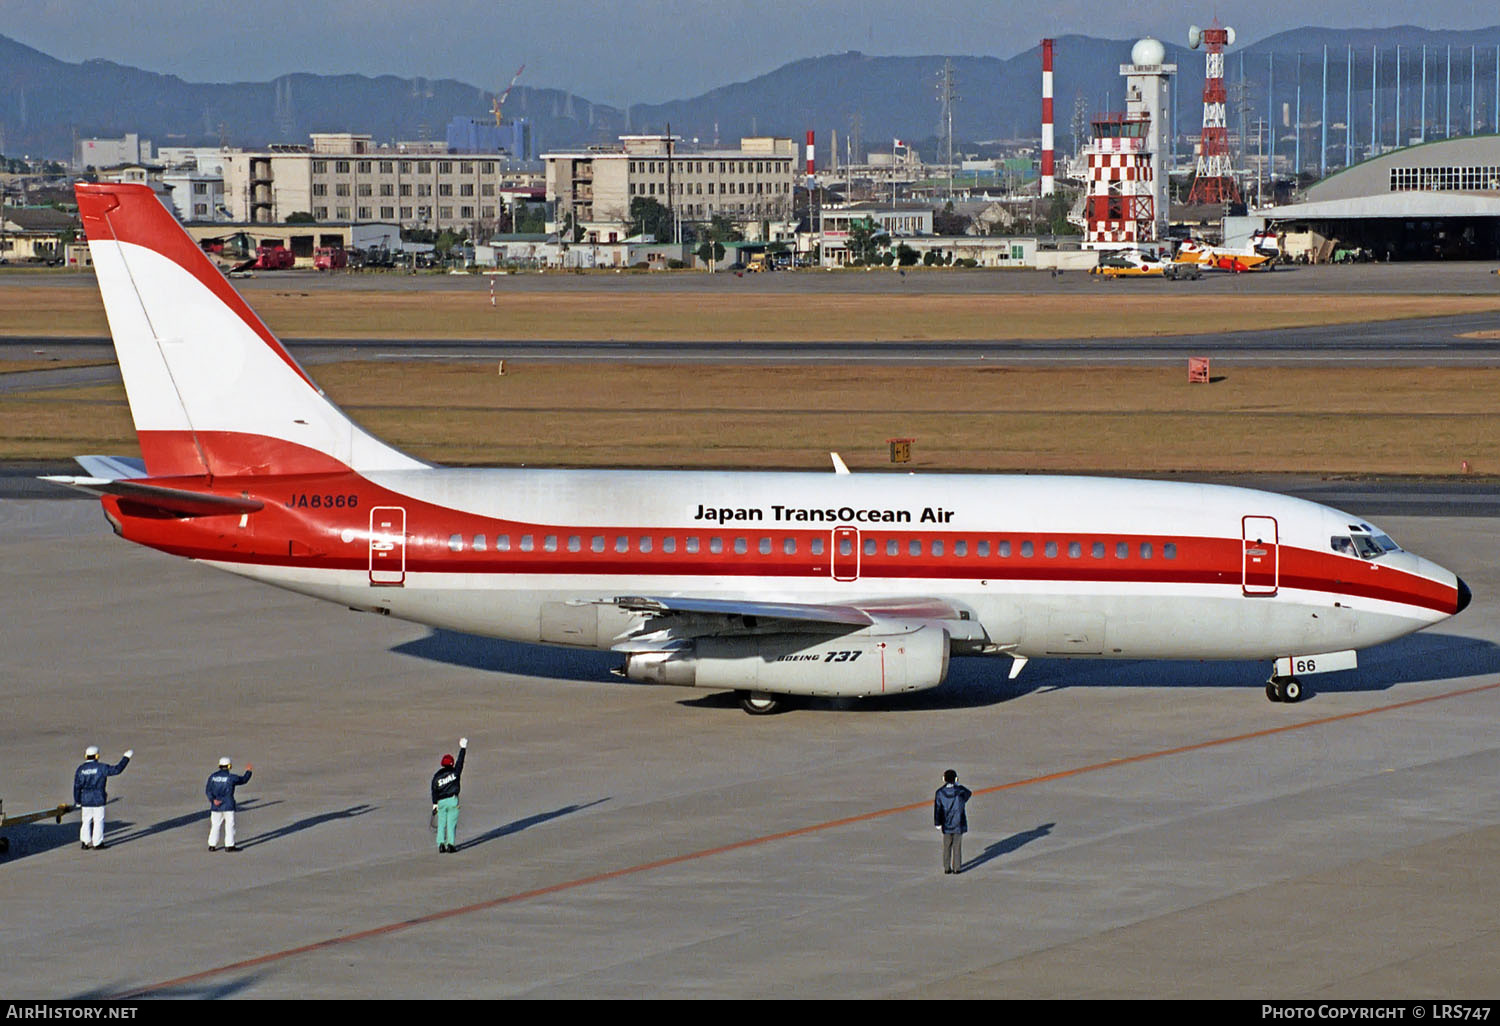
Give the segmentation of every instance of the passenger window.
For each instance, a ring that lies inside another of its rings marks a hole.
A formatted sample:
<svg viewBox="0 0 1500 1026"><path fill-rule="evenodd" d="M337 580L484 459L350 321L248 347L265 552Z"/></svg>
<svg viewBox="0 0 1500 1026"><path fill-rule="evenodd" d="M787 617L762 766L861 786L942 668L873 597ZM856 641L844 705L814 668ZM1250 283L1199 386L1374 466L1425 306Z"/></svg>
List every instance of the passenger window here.
<svg viewBox="0 0 1500 1026"><path fill-rule="evenodd" d="M627 536L617 536L615 543L615 551L618 553L625 553L629 551L629 542Z"/></svg>
<svg viewBox="0 0 1500 1026"><path fill-rule="evenodd" d="M700 550L700 541L698 537L694 536L686 539L685 546L685 551L690 554L697 554Z"/></svg>
<svg viewBox="0 0 1500 1026"><path fill-rule="evenodd" d="M674 536L668 536L663 539L662 546L662 551L668 554L675 553L676 549L676 541Z"/></svg>
<svg viewBox="0 0 1500 1026"><path fill-rule="evenodd" d="M1020 550L1020 556L1023 558L1033 558L1034 550L1033 542L1028 540L1021 543Z"/></svg>
<svg viewBox="0 0 1500 1026"><path fill-rule="evenodd" d="M852 540L847 536L843 536L838 539L839 543L839 553L842 555L850 555L852 552Z"/></svg>
<svg viewBox="0 0 1500 1026"><path fill-rule="evenodd" d="M710 538L709 547L709 552L717 554L723 552L723 542L722 537L715 536Z"/></svg>
<svg viewBox="0 0 1500 1026"><path fill-rule="evenodd" d="M1073 559L1081 558L1082 553L1082 547L1080 542L1073 541L1068 544L1068 558Z"/></svg>
<svg viewBox="0 0 1500 1026"><path fill-rule="evenodd" d="M1165 543L1162 548L1163 559L1174 560L1177 556L1177 548L1175 544L1171 543Z"/></svg>
<svg viewBox="0 0 1500 1026"><path fill-rule="evenodd" d="M978 542L976 548L976 555L981 558L988 558L991 553L990 541L984 540Z"/></svg>
<svg viewBox="0 0 1500 1026"><path fill-rule="evenodd" d="M591 551L595 553L600 553L604 551L604 536L591 536ZM572 543L570 539L570 550Z"/></svg>
<svg viewBox="0 0 1500 1026"><path fill-rule="evenodd" d="M934 539L931 543L930 547L931 555L935 557L940 557L944 555L944 541Z"/></svg>
<svg viewBox="0 0 1500 1026"><path fill-rule="evenodd" d="M911 557L919 557L922 553L922 545L920 540L916 539L912 539L909 543L908 549Z"/></svg>
<svg viewBox="0 0 1500 1026"><path fill-rule="evenodd" d="M745 554L748 549L747 540L743 537L738 537L734 540L733 551L737 554Z"/></svg>
<svg viewBox="0 0 1500 1026"><path fill-rule="evenodd" d="M794 555L797 551L797 541L792 537L786 537L783 543L783 552L787 555Z"/></svg>
<svg viewBox="0 0 1500 1026"><path fill-rule="evenodd" d="M534 536L529 534L521 536L519 548L524 552L531 552L534 548Z"/></svg>
<svg viewBox="0 0 1500 1026"><path fill-rule="evenodd" d="M485 534L479 534L474 536L472 544L473 551L482 552L487 550L487 540Z"/></svg>
<svg viewBox="0 0 1500 1026"><path fill-rule="evenodd" d="M448 545L451 552L459 552L463 551L464 545L462 536L459 534L451 534Z"/></svg>
<svg viewBox="0 0 1500 1026"><path fill-rule="evenodd" d="M1094 542L1091 547L1091 556L1095 559L1103 559L1105 556L1105 544L1102 542Z"/></svg>
<svg viewBox="0 0 1500 1026"><path fill-rule="evenodd" d="M1140 543L1139 548L1140 559L1147 560L1153 558L1153 548L1152 543Z"/></svg>
<svg viewBox="0 0 1500 1026"><path fill-rule="evenodd" d="M999 558L1010 558L1011 554L1011 542L1007 540L998 543L997 550ZM1029 549L1023 554L1030 555Z"/></svg>
<svg viewBox="0 0 1500 1026"><path fill-rule="evenodd" d="M765 555L770 554L772 550L772 541L769 537L764 537L759 540L758 547L759 553Z"/></svg>
<svg viewBox="0 0 1500 1026"><path fill-rule="evenodd" d="M963 540L955 541L954 548L954 555L957 557L966 557L968 553L968 549L967 542Z"/></svg>
<svg viewBox="0 0 1500 1026"><path fill-rule="evenodd" d="M866 537L863 543L863 551L865 555L872 556L876 554L877 548L877 544L875 539Z"/></svg>
<svg viewBox="0 0 1500 1026"><path fill-rule="evenodd" d="M824 554L824 539L821 537L816 537L811 540L810 546L811 554L818 556Z"/></svg>
<svg viewBox="0 0 1500 1026"><path fill-rule="evenodd" d="M553 552L557 551L558 543L557 535L549 535L544 537L543 549L548 552Z"/></svg>
<svg viewBox="0 0 1500 1026"><path fill-rule="evenodd" d="M497 536L495 548L496 552L509 552L511 547L509 534Z"/></svg>
<svg viewBox="0 0 1500 1026"><path fill-rule="evenodd" d="M568 537L567 547L567 551L572 552L577 552L581 551L581 536L575 536Z"/></svg>
<svg viewBox="0 0 1500 1026"><path fill-rule="evenodd" d="M1115 549L1115 558L1121 560L1129 559L1130 544L1126 542L1117 542Z"/></svg>
<svg viewBox="0 0 1500 1026"><path fill-rule="evenodd" d="M639 551L642 553L648 553L652 552L653 546L653 539L649 536L641 536L639 539Z"/></svg>
<svg viewBox="0 0 1500 1026"><path fill-rule="evenodd" d="M894 557L899 555L899 542L894 538L888 538L886 545L886 555Z"/></svg>
<svg viewBox="0 0 1500 1026"><path fill-rule="evenodd" d="M1047 559L1056 558L1058 551L1058 544L1054 541L1045 542L1044 549L1044 554Z"/></svg>

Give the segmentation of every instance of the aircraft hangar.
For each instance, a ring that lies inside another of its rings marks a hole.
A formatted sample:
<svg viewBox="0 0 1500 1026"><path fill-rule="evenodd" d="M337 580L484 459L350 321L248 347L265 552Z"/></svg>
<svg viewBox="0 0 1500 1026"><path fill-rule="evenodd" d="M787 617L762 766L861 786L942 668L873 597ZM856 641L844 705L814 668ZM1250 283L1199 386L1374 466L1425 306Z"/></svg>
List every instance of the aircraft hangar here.
<svg viewBox="0 0 1500 1026"><path fill-rule="evenodd" d="M1250 218L1289 234L1306 233L1325 242L1309 247L1315 260L1326 260L1338 251L1359 252L1375 260L1500 259L1500 135L1447 139L1391 151L1339 172L1308 188L1304 202L1253 210Z"/></svg>

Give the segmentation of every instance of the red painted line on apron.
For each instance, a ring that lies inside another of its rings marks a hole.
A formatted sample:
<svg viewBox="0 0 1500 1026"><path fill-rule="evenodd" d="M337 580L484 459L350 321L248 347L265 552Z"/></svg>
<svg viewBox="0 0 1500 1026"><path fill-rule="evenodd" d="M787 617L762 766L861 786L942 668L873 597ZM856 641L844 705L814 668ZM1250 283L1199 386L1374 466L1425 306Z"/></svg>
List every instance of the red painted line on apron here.
<svg viewBox="0 0 1500 1026"><path fill-rule="evenodd" d="M868 812L634 865L441 911L247 959L114 995L112 1001L137 997L351 943L386 936L412 928L701 859L927 808L929 800L914 803ZM1390 704L1186 745L1127 756L974 790L975 795L993 794L1206 749L1377 715L1431 703L1500 689L1500 682Z"/></svg>

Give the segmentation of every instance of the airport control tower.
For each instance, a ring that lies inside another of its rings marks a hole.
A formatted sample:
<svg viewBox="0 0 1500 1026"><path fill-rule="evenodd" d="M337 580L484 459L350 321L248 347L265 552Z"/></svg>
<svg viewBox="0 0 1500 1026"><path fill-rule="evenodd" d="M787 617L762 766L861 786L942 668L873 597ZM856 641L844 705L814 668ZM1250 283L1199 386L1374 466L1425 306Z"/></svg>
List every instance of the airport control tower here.
<svg viewBox="0 0 1500 1026"><path fill-rule="evenodd" d="M1093 138L1086 150L1089 182L1085 208L1085 247L1096 249L1136 247L1152 248L1166 237L1168 206L1168 175L1165 160L1169 147L1170 79L1177 67L1165 63L1165 47L1150 37L1138 41L1131 50L1131 63L1119 67L1127 82L1125 112L1099 115L1093 119Z"/></svg>

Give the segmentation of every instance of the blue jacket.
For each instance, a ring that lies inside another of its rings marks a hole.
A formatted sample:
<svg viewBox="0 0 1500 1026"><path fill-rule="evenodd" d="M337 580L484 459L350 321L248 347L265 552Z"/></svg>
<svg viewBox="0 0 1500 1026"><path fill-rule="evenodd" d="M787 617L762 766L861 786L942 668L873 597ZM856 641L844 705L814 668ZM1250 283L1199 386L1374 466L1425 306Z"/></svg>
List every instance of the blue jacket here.
<svg viewBox="0 0 1500 1026"><path fill-rule="evenodd" d="M973 794L970 790L958 783L944 785L935 792L934 809L935 825L942 827L944 833L953 834L962 834L967 832L966 803Z"/></svg>
<svg viewBox="0 0 1500 1026"><path fill-rule="evenodd" d="M460 747L455 764L451 767L440 767L433 777L431 784L432 803L436 804L447 797L457 798L460 792L461 777L467 749Z"/></svg>
<svg viewBox="0 0 1500 1026"><path fill-rule="evenodd" d="M75 772L73 799L75 805L86 807L101 807L107 804L106 786L108 777L123 772L129 761L129 757L122 757L121 761L113 766L91 759L81 764Z"/></svg>
<svg viewBox="0 0 1500 1026"><path fill-rule="evenodd" d="M206 785L205 792L210 802L211 811L224 812L236 811L235 788L250 781L252 773L248 770L240 775L236 775L226 768L220 768L209 776Z"/></svg>

